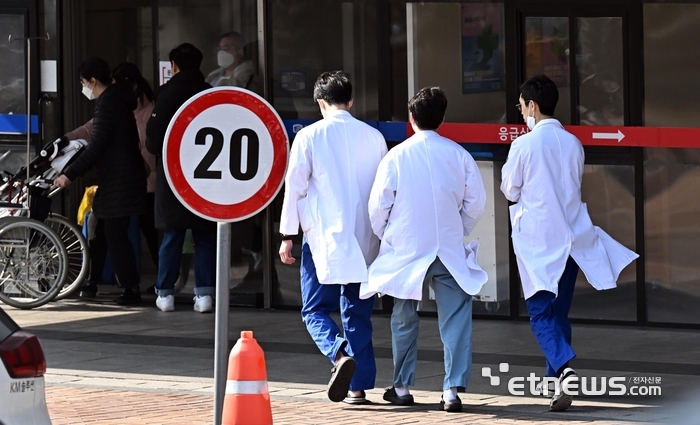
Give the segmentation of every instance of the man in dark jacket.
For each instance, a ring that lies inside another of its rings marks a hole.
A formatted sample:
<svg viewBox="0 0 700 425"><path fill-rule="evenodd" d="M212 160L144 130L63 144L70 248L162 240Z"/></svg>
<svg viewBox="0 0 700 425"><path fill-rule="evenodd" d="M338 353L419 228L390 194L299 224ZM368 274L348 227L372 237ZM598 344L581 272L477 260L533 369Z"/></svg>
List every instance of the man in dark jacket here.
<svg viewBox="0 0 700 425"><path fill-rule="evenodd" d="M212 296L215 292L216 242L216 224L196 216L180 203L170 188L165 176L162 158L165 134L172 118L181 105L194 95L211 87L205 80L204 76L199 69L203 58L202 53L193 45L185 43L172 50L169 55L173 76L162 88L156 100L152 115L146 129L148 150L157 157L155 199L155 223L157 228L163 229L164 233L159 253L159 263L156 290L157 295L156 306L164 312L174 310L174 286L179 276L182 251L186 230L191 228L195 246L195 299L194 310L203 313L212 311Z"/></svg>

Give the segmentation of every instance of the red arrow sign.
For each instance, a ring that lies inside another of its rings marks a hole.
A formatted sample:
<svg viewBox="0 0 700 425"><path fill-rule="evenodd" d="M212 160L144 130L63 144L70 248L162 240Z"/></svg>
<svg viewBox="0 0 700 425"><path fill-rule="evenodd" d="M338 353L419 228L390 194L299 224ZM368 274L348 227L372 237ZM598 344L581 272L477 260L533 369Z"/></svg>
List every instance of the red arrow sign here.
<svg viewBox="0 0 700 425"><path fill-rule="evenodd" d="M633 127L629 126L564 126L567 130L579 138L584 146L654 147L677 148L700 148L700 128ZM445 123L438 129L438 133L459 143L509 144L521 135L527 133L526 125L502 124L475 124ZM411 126L407 123L407 134L409 138L413 133Z"/></svg>

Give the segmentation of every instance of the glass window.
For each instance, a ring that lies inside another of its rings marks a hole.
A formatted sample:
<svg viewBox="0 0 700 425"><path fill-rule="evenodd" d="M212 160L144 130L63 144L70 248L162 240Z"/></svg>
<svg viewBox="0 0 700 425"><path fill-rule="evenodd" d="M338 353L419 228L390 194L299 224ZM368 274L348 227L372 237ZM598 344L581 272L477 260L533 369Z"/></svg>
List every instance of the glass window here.
<svg viewBox="0 0 700 425"><path fill-rule="evenodd" d="M130 62L136 64L144 77L153 87L153 54L151 4L150 0L127 1L123 0L115 0L110 2L86 2L85 21L87 38L85 36L86 50L86 57L80 60L95 56L102 58L112 67L124 62ZM125 31L125 27L133 30ZM95 107L91 104L90 111Z"/></svg>
<svg viewBox="0 0 700 425"><path fill-rule="evenodd" d="M377 54L377 26L376 5L374 1L357 1L353 2L327 1L276 0L272 2L270 21L271 76L272 102L282 119L320 119L319 107L312 99L313 85L317 77L325 71L343 70L349 74L353 85L354 104L351 112L357 119L378 120L378 100L377 83L378 77Z"/></svg>
<svg viewBox="0 0 700 425"><path fill-rule="evenodd" d="M273 105L283 119L295 119L316 120L321 118L318 106L312 99L313 85L316 79L322 72L341 69L349 73L354 91L354 104L351 111L355 117L368 120L378 120L378 103L377 28L376 5L374 1L335 2L326 1L276 0L271 3L270 29L271 71L271 96ZM298 259L295 265L282 265L278 255L274 255L275 268L273 301L274 305L301 306L299 266L301 241L300 236L294 240L293 255ZM272 206L274 221L272 244L275 253L280 243L278 234L283 188Z"/></svg>
<svg viewBox="0 0 700 425"><path fill-rule="evenodd" d="M648 320L652 322L683 323L700 323L700 310L698 306L700 295L700 265L697 246L700 239L700 199L694 195L700 185L700 150L694 149L645 149L645 223L646 273Z"/></svg>
<svg viewBox="0 0 700 425"><path fill-rule="evenodd" d="M0 69L0 114L26 114L25 83L26 63L25 52L25 42L21 40L14 41L10 43L7 35L3 35L0 39L0 55L3 59ZM25 16L17 14L0 14L0 26L5 34L11 34L17 39L25 36L24 22ZM26 130L21 132L26 134Z"/></svg>
<svg viewBox="0 0 700 425"><path fill-rule="evenodd" d="M578 49L576 59L579 81L579 91L578 122L582 125L624 125L623 47L622 36L622 17L597 17L595 18L577 18L577 29Z"/></svg>
<svg viewBox="0 0 700 425"><path fill-rule="evenodd" d="M170 71L169 52L182 43L191 43L204 54L201 70L208 82L214 86L232 86L241 87L262 94L264 85L260 78L258 59L258 43L257 0L158 0L158 57L156 85L163 85L171 76ZM230 273L231 303L262 305L263 275L263 212L252 218L231 224L231 268Z"/></svg>
<svg viewBox="0 0 700 425"><path fill-rule="evenodd" d="M393 115L402 120L407 120L406 103L412 95L424 86L440 86L447 94L449 105L446 115L447 122L500 123L505 122L506 103L505 88L504 45L505 37L503 3L406 3L405 10L399 10L396 6L392 8L392 53L394 65L399 70L397 75L402 75L401 64L396 59L405 60L406 79L401 78L394 80L394 92L406 94L404 101L396 101ZM397 49L405 43L406 53L402 53ZM400 32L405 26L405 42ZM406 84L408 88L400 87L396 84Z"/></svg>
<svg viewBox="0 0 700 425"><path fill-rule="evenodd" d="M554 116L564 124L571 124L570 79L569 56L570 49L569 36L569 17L525 17L526 36L525 45L525 60L526 78L541 74L547 75L557 86L559 90L559 99Z"/></svg>
<svg viewBox="0 0 700 425"><path fill-rule="evenodd" d="M697 100L700 96L700 81L697 77L697 71L700 67L700 52L697 47L697 41L700 37L700 26L696 25L700 19L700 4L643 3L644 49L644 94L645 98L644 111L645 126L677 127L699 127L700 105Z"/></svg>

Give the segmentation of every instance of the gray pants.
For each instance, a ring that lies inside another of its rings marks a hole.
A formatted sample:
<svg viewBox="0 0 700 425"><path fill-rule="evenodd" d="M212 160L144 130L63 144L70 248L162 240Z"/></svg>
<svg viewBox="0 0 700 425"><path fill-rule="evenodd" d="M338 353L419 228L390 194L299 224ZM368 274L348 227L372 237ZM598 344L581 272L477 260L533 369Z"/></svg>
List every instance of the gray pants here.
<svg viewBox="0 0 700 425"><path fill-rule="evenodd" d="M423 285L432 283L437 305L439 330L444 347L445 374L443 391L453 387L462 387L466 390L470 378L472 362L471 336L472 332L472 297L463 291L440 260L438 257L428 269ZM393 378L394 386L402 388L414 386L417 357L417 342L419 331L419 317L417 313L418 301L395 299L391 321L394 374Z"/></svg>

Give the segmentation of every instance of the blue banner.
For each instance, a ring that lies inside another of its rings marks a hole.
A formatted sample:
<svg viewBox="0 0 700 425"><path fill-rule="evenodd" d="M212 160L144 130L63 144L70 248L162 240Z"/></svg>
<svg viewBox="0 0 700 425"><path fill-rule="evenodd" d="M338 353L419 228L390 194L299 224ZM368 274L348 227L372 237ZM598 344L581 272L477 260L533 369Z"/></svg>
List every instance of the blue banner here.
<svg viewBox="0 0 700 425"><path fill-rule="evenodd" d="M0 114L0 133L21 134L26 134L27 124L27 119L25 114ZM32 134L38 134L38 115L31 115L31 130Z"/></svg>

